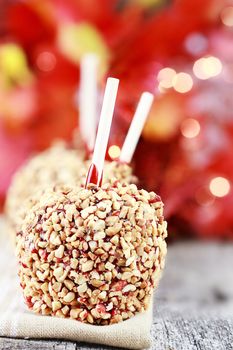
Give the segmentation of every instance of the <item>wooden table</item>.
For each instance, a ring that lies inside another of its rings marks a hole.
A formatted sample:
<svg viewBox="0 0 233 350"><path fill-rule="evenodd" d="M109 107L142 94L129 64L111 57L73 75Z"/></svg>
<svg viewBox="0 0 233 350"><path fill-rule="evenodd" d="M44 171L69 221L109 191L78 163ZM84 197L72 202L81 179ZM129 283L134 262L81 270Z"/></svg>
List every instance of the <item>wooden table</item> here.
<svg viewBox="0 0 233 350"><path fill-rule="evenodd" d="M161 350L233 350L233 244L199 243L181 243L169 246L169 253L165 272L155 299L154 308L154 319L151 334L153 340L152 349ZM0 349L8 350L21 349L61 350L94 349L109 349L103 346L68 342L27 340L0 338Z"/></svg>

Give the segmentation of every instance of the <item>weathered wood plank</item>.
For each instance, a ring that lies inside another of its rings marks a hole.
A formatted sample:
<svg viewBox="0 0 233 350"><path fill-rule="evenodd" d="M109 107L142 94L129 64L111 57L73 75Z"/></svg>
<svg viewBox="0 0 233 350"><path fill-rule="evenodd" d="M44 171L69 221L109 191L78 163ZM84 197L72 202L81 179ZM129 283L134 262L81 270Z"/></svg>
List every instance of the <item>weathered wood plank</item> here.
<svg viewBox="0 0 233 350"><path fill-rule="evenodd" d="M153 325L151 335L152 333L153 342L152 349L155 350L163 349L176 350L233 350L233 319L224 319L220 318L216 319L205 316L207 317L187 318L180 314L169 318L157 319Z"/></svg>
<svg viewBox="0 0 233 350"><path fill-rule="evenodd" d="M3 350L35 350L39 349L42 350L76 350L76 344L72 343L65 342L47 341L42 341L28 340L18 339L0 338L0 349Z"/></svg>
<svg viewBox="0 0 233 350"><path fill-rule="evenodd" d="M64 342L66 341L61 342L53 340L32 340L6 338L1 338L0 336L0 349L3 350L95 350L93 349L102 350L108 350L113 349L113 348L105 346L93 344L94 345L84 343ZM126 349L122 349L118 348L118 350L124 350Z"/></svg>

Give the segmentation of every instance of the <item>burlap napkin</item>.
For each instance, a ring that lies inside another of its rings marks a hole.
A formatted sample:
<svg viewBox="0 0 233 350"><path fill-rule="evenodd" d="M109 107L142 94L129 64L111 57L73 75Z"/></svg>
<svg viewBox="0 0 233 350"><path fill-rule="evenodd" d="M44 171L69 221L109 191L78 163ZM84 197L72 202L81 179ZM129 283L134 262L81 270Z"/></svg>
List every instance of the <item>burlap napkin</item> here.
<svg viewBox="0 0 233 350"><path fill-rule="evenodd" d="M36 315L26 310L19 286L16 263L9 237L2 218L0 221L0 245L1 249L0 258L0 336L23 338L39 338L62 339L85 342L103 344L118 347L123 347L131 349L141 349L150 347L150 330L152 322L152 307L146 312L121 323L109 326L95 326L89 325L73 320Z"/></svg>

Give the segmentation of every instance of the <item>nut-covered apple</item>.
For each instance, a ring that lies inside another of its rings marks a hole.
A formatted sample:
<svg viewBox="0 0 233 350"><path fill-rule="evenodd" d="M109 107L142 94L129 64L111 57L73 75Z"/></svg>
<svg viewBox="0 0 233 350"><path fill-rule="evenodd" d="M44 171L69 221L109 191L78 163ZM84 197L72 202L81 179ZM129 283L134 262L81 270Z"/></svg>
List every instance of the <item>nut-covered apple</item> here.
<svg viewBox="0 0 233 350"><path fill-rule="evenodd" d="M29 308L38 313L70 318L93 324L103 325L117 323L147 309L154 289L157 285L164 265L166 250L167 225L163 217L163 204L159 196L154 193L143 190L138 190L136 185L117 182L113 184L105 184L100 188L92 184L88 185L87 189L74 187L46 191L41 197L39 201L28 213L24 221L17 245L17 253L19 264L19 275L25 300Z"/></svg>
<svg viewBox="0 0 233 350"><path fill-rule="evenodd" d="M90 161L84 161L79 151L69 148L63 143L56 143L52 147L29 160L14 176L12 183L8 192L5 209L10 228L14 236L21 229L21 225L28 210L34 205L41 194L41 190L45 190L48 186L71 185L84 185L87 171L90 165ZM115 162L105 162L105 170L103 182L109 182L117 180L124 181L131 183L136 183L137 179L132 173L132 168L125 163Z"/></svg>

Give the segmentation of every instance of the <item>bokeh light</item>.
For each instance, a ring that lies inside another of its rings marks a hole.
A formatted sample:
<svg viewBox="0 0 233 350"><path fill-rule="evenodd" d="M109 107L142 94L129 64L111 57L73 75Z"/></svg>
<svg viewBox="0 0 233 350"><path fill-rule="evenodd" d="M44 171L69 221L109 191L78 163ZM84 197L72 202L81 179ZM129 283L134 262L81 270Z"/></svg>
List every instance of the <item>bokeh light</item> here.
<svg viewBox="0 0 233 350"><path fill-rule="evenodd" d="M113 145L109 147L108 153L111 158L111 159L115 160L113 159L118 159L120 155L121 150L119 146L115 145Z"/></svg>
<svg viewBox="0 0 233 350"><path fill-rule="evenodd" d="M175 90L180 93L184 93L188 92L192 89L193 83L192 77L187 73L181 72L177 74L173 77L172 84Z"/></svg>
<svg viewBox="0 0 233 350"><path fill-rule="evenodd" d="M38 56L36 60L36 63L38 67L41 71L47 72L52 70L55 68L56 62L56 58L54 54L50 52L46 51L42 51Z"/></svg>
<svg viewBox="0 0 233 350"><path fill-rule="evenodd" d="M201 33L191 33L186 39L184 43L185 48L190 54L194 55L194 56L203 54L207 48L208 42L207 38Z"/></svg>
<svg viewBox="0 0 233 350"><path fill-rule="evenodd" d="M193 70L194 73L197 78L204 80L214 77L220 74L222 70L222 64L220 60L217 57L211 56L207 57L203 57L199 59L194 63Z"/></svg>
<svg viewBox="0 0 233 350"><path fill-rule="evenodd" d="M197 136L200 132L200 125L198 121L192 118L188 118L183 121L180 128L181 130L182 135L187 138L193 138Z"/></svg>
<svg viewBox="0 0 233 350"><path fill-rule="evenodd" d="M173 78L175 77L176 73L176 71L174 69L167 67L160 70L157 76L157 78L159 82L159 87L162 88L171 88L173 85Z"/></svg>
<svg viewBox="0 0 233 350"><path fill-rule="evenodd" d="M229 194L231 186L230 185L230 181L223 177L214 177L210 182L209 187L210 191L214 196L219 197L223 197Z"/></svg>
<svg viewBox="0 0 233 350"><path fill-rule="evenodd" d="M232 27L233 25L233 6L228 6L224 8L221 13L221 19L223 24L227 26Z"/></svg>

